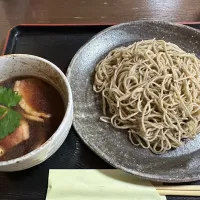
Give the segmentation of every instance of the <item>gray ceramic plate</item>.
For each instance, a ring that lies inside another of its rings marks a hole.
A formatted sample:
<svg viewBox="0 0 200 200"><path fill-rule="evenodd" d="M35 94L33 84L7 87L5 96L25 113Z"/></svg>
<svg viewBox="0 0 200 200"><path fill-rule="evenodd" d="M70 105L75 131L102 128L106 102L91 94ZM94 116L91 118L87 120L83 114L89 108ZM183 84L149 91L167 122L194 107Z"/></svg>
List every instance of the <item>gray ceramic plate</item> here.
<svg viewBox="0 0 200 200"><path fill-rule="evenodd" d="M101 103L101 98L93 92L92 88L94 69L97 63L111 50L122 45L127 45L136 41L155 38L158 39L163 39L168 42L173 42L188 52L193 52L200 57L200 32L194 29L181 25L164 22L154 21L137 21L117 25L109 28L101 32L94 37L77 52L70 64L67 74L72 89L74 102L74 126L77 132L86 144L97 154L109 163L115 167L126 171L138 176L157 181L172 182L186 182L200 179L200 135L180 148L168 152L162 155L155 155L148 150L133 146L129 141L126 132L118 131L108 124L100 122L99 118L102 114Z"/></svg>

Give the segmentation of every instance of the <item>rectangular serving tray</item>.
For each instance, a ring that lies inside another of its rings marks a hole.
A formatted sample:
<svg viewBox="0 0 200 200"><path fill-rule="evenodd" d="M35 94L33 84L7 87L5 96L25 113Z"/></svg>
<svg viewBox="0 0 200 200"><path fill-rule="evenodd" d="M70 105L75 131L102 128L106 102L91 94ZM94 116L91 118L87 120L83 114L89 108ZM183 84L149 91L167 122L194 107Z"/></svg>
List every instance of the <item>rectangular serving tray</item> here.
<svg viewBox="0 0 200 200"><path fill-rule="evenodd" d="M2 55L9 54L20 53L36 55L47 59L55 64L65 73L70 62L73 56L82 45L84 44L96 34L112 24L96 25L97 24L80 25L68 25L64 24L60 25L29 25L25 24L23 25L19 25L11 29L8 34L2 51ZM16 199L25 200L41 200L45 199L46 194L49 169L108 169L112 167L92 152L83 142L79 137L73 127L72 127L66 140L59 150L51 157L46 161L38 166L32 168L21 172L6 173L0 172L0 199L10 200L11 199L18 200ZM172 197L167 197L168 200L195 200L200 198L198 197ZM200 23L195 23L191 22L186 24L195 28L200 29ZM194 184L200 184L200 182L191 183Z"/></svg>

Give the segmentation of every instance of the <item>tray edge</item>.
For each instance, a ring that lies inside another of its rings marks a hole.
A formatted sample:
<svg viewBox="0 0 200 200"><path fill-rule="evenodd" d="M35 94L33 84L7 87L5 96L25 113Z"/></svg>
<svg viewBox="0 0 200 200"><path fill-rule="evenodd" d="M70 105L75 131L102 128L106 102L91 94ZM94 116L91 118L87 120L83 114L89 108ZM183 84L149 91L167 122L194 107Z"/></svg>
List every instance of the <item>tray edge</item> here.
<svg viewBox="0 0 200 200"><path fill-rule="evenodd" d="M2 50L1 51L1 55L5 55L6 50L8 43L8 41L12 32L14 31L14 29L22 27L30 27L39 26L43 27L46 26L55 27L60 26L58 27L73 26L111 26L116 24L114 23L89 23L79 24L73 23L75 24L19 24L12 27L8 30L3 46Z"/></svg>
<svg viewBox="0 0 200 200"><path fill-rule="evenodd" d="M21 23L23 24L19 24L12 27L8 30L3 46L2 50L1 51L1 55L5 55L6 50L8 43L8 41L12 32L15 28L19 27L23 27L25 26L29 27L34 26L52 26L50 27L56 26L54 27L61 26L59 27L66 26L107 26L105 25L110 26L118 24L116 23L80 23L82 24L78 23L62 24L25 24ZM183 21L179 22L176 23L178 23L187 25L192 24L200 24L200 22L192 22Z"/></svg>

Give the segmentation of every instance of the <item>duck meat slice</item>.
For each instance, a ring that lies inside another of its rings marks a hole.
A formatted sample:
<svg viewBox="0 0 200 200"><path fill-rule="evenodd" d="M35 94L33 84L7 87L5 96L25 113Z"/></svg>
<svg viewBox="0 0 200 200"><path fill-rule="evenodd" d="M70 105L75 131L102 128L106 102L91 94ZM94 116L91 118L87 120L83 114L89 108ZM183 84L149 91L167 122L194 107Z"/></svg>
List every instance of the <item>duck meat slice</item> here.
<svg viewBox="0 0 200 200"><path fill-rule="evenodd" d="M22 98L19 104L22 109L26 112L29 120L40 121L44 121L39 119L45 118L49 118L51 115L45 112L45 110L48 110L48 102L49 94L47 94L48 90L48 86L42 81L38 79L34 78L27 78L25 79L16 81L14 87L14 91L18 92L18 94L22 96ZM24 117L26 118L26 113ZM30 117L30 115L32 116L34 117Z"/></svg>
<svg viewBox="0 0 200 200"><path fill-rule="evenodd" d="M29 127L28 123L24 120L22 120L20 121L20 125L19 127L15 129L15 131L7 136L2 140L0 140L0 157L4 155L6 152L8 150L14 147L24 141L28 139L29 139L30 134L29 131Z"/></svg>

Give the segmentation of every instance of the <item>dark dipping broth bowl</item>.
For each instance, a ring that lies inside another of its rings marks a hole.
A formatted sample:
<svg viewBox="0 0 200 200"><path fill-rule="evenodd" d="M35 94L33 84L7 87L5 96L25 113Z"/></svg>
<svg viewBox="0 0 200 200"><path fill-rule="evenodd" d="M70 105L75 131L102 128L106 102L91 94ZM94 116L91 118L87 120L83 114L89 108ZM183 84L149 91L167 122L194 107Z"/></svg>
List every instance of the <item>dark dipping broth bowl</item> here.
<svg viewBox="0 0 200 200"><path fill-rule="evenodd" d="M43 81L51 85L58 91L62 98L64 105L64 116L59 125L57 129L47 141L45 141L42 145L28 153L20 157L13 159L5 161L0 161L0 171L18 171L26 169L32 167L41 163L47 159L58 150L66 138L68 134L70 128L72 124L73 114L73 107L72 94L70 86L66 77L58 67L52 63L42 58L36 56L24 54L10 54L12 55L0 56L0 83L1 83L9 79L16 78L32 77ZM38 132L34 134L39 134Z"/></svg>

